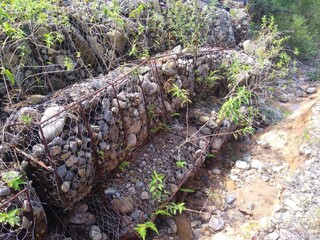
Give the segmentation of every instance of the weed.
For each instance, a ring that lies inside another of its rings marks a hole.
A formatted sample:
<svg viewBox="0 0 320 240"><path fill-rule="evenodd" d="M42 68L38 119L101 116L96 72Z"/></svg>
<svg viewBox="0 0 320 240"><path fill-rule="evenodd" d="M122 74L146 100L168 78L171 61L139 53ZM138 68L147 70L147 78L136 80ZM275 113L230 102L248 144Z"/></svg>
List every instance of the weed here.
<svg viewBox="0 0 320 240"><path fill-rule="evenodd" d="M28 115L22 115L21 117L21 121L22 121L24 125L29 126L31 126L32 118Z"/></svg>
<svg viewBox="0 0 320 240"><path fill-rule="evenodd" d="M126 161L124 161L117 167L123 172L124 172L127 166L130 165L130 162Z"/></svg>
<svg viewBox="0 0 320 240"><path fill-rule="evenodd" d="M196 192L192 189L184 188L180 188L180 192L191 193Z"/></svg>
<svg viewBox="0 0 320 240"><path fill-rule="evenodd" d="M146 222L142 224L138 224L135 228L135 230L143 240L147 239L146 238L148 228L149 229L150 229L157 233L158 235L158 230L154 223L150 221L149 221L147 222Z"/></svg>
<svg viewBox="0 0 320 240"><path fill-rule="evenodd" d="M96 153L98 153L99 158L104 159L105 154L103 150L100 150Z"/></svg>
<svg viewBox="0 0 320 240"><path fill-rule="evenodd" d="M149 185L150 189L149 190L153 198L156 202L161 202L167 194L166 190L164 189L165 185L164 179L165 177L164 175L154 170L153 172L152 179L152 180Z"/></svg>
<svg viewBox="0 0 320 240"><path fill-rule="evenodd" d="M3 68L5 67L0 67L0 70L1 74L5 75L10 82L12 86L13 85L14 85L15 82L13 74L10 72L10 70Z"/></svg>
<svg viewBox="0 0 320 240"><path fill-rule="evenodd" d="M64 62L64 67L69 71L73 69L74 65L72 59L69 57L65 57Z"/></svg>
<svg viewBox="0 0 320 240"><path fill-rule="evenodd" d="M188 91L184 89L181 89L175 84L174 83L172 89L169 90L169 93L171 93L173 97L174 97L181 101L181 106L185 105L183 104L191 103L191 100L189 99L189 95Z"/></svg>
<svg viewBox="0 0 320 240"><path fill-rule="evenodd" d="M177 203L171 202L166 205L166 208L169 213L173 215L176 215L177 213L181 214L182 212L186 210L185 203Z"/></svg>
<svg viewBox="0 0 320 240"><path fill-rule="evenodd" d="M187 164L186 161L185 161L180 160L176 162L176 166L179 168L182 168Z"/></svg>
<svg viewBox="0 0 320 240"><path fill-rule="evenodd" d="M17 172L13 171L9 171L9 172L2 173L2 179L7 183L9 187L14 189L15 191L19 191L21 190L20 185L26 184L26 182L21 179L22 177L22 175Z"/></svg>
<svg viewBox="0 0 320 240"><path fill-rule="evenodd" d="M4 213L0 212L0 223L7 224L8 224L12 227L16 226L20 226L20 224L19 209L17 208L15 209L13 209L7 213L5 211Z"/></svg>

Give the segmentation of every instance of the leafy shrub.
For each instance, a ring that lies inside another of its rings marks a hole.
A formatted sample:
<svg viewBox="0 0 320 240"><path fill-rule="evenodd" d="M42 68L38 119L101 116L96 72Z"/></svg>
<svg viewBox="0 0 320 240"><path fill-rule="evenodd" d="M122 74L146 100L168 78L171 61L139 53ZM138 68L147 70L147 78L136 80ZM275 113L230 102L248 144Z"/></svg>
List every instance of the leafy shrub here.
<svg viewBox="0 0 320 240"><path fill-rule="evenodd" d="M320 36L320 1L316 0L302 0L298 1L280 0L272 0L268 1L262 0L251 0L250 7L251 14L255 22L259 23L264 15L270 16L274 14L276 23L278 26L280 31L284 31L290 38L289 43L292 49L298 48L300 53L300 58L305 59L309 59L319 52Z"/></svg>

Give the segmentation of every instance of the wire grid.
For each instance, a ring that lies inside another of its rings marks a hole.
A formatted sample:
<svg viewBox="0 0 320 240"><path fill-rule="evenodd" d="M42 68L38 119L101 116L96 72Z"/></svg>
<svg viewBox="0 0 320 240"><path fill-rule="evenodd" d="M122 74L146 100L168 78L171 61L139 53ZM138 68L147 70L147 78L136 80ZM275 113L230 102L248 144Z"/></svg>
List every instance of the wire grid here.
<svg viewBox="0 0 320 240"><path fill-rule="evenodd" d="M127 231L126 227L122 224L122 220L119 216L119 213L109 204L109 200L105 197L97 194L88 198L86 201L88 205L89 209L89 211L95 215L96 219L96 225L98 225L102 231L103 232L108 236L108 239L113 240L117 240Z"/></svg>
<svg viewBox="0 0 320 240"><path fill-rule="evenodd" d="M14 224L9 221L4 222L0 222L0 239L3 240L11 239L24 240L32 240L37 238L41 238L45 236L47 228L46 218L40 201L38 197L33 188L28 185L26 185L24 189L8 199L4 202L0 201L0 210L2 214L8 214L18 208L18 212L14 216L16 219Z"/></svg>
<svg viewBox="0 0 320 240"><path fill-rule="evenodd" d="M168 85L177 84L182 88L187 89L191 97L194 91L194 70L196 61L193 54L186 54L178 57L183 62L176 68L172 67L168 70L162 66L176 65L178 54L162 56L142 62L140 65L121 68L111 72L105 77L90 79L86 82L77 84L65 90L61 91L51 100L43 104L30 107L24 107L12 113L5 126L5 140L21 158L25 158L31 163L29 175L34 180L42 198L56 206L69 209L88 195L93 187L98 183L104 181L107 173L112 171L136 149L143 144L149 135L149 131L159 129L167 120L170 113L166 110L165 103L171 105L172 111L178 111L181 107L181 102L168 93ZM199 56L213 55L206 48ZM212 51L220 52L220 48ZM191 78L184 78L183 74Z"/></svg>

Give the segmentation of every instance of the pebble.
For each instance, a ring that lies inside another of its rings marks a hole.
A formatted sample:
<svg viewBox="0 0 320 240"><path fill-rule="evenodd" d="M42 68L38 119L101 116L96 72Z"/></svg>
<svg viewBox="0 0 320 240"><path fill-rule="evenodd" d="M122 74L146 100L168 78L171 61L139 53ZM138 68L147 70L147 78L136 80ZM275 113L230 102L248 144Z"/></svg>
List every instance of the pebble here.
<svg viewBox="0 0 320 240"><path fill-rule="evenodd" d="M177 226L173 219L169 218L168 217L167 222L168 224L173 233L177 233Z"/></svg>
<svg viewBox="0 0 320 240"><path fill-rule="evenodd" d="M220 175L221 174L221 170L216 168L212 170L212 173L215 175Z"/></svg>
<svg viewBox="0 0 320 240"><path fill-rule="evenodd" d="M92 227L91 225L89 232L89 236L91 240L102 240L102 235L101 230L97 225L93 225Z"/></svg>
<svg viewBox="0 0 320 240"><path fill-rule="evenodd" d="M306 93L311 94L317 93L317 88L315 87L310 87L306 89Z"/></svg>
<svg viewBox="0 0 320 240"><path fill-rule="evenodd" d="M228 204L232 204L236 199L236 196L232 194L231 194L226 197L226 201Z"/></svg>
<svg viewBox="0 0 320 240"><path fill-rule="evenodd" d="M141 193L141 199L144 200L148 200L149 199L149 195L148 192L144 191Z"/></svg>
<svg viewBox="0 0 320 240"><path fill-rule="evenodd" d="M60 165L60 166L56 168L57 174L62 178L66 175L67 171L66 165L64 164Z"/></svg>
<svg viewBox="0 0 320 240"><path fill-rule="evenodd" d="M69 191L70 187L70 185L71 185L69 181L64 181L61 186L61 191L65 193Z"/></svg>
<svg viewBox="0 0 320 240"><path fill-rule="evenodd" d="M236 167L240 169L249 169L250 165L246 162L241 160L237 160L235 164Z"/></svg>
<svg viewBox="0 0 320 240"><path fill-rule="evenodd" d="M0 187L0 197L3 197L7 196L11 194L11 191L9 187Z"/></svg>
<svg viewBox="0 0 320 240"><path fill-rule="evenodd" d="M210 220L208 226L209 224L209 227L213 229L215 231L221 231L224 227L224 222L221 217L218 217L212 216Z"/></svg>
<svg viewBox="0 0 320 240"><path fill-rule="evenodd" d="M280 236L275 230L274 232L273 232L269 234L268 235L268 240L278 240Z"/></svg>
<svg viewBox="0 0 320 240"><path fill-rule="evenodd" d="M296 202L290 199L286 199L284 202L284 205L290 208L291 210L296 211L300 211L300 209L296 204Z"/></svg>
<svg viewBox="0 0 320 240"><path fill-rule="evenodd" d="M251 161L251 168L256 169L260 170L258 169L264 169L265 167L264 163L259 160L254 159L254 160Z"/></svg>

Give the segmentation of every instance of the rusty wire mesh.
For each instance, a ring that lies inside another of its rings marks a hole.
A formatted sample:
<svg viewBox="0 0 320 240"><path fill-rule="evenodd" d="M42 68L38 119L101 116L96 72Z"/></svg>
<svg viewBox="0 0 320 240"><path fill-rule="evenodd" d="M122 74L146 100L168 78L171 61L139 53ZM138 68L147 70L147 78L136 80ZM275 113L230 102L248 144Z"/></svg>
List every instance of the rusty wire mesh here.
<svg viewBox="0 0 320 240"><path fill-rule="evenodd" d="M108 173L115 169L120 163L131 156L135 150L143 144L153 131L161 128L173 112L178 111L181 107L181 101L168 92L174 83L187 90L192 97L196 88L195 73L204 62L208 64L208 71L217 67L221 61L221 49L206 49L196 55L192 53L164 55L144 61L139 65L127 65L110 72L107 76L90 79L82 83L78 83L64 90L57 92L50 101L40 104L21 108L13 112L5 124L3 130L3 145L8 146L21 163L22 160L29 162L28 176L32 179L40 197L43 201L66 210L71 210L83 199L89 195L93 187L106 181ZM118 224L117 233L113 233L115 239L122 234L123 224L118 223L117 212L112 212L109 208L103 209L104 200L94 200L96 207L89 204L92 211L99 215L99 211L105 212L101 219L114 219L104 221L108 224ZM98 222L101 229L106 228L104 223ZM163 67L170 65L174 66L172 70ZM202 69L197 77L201 77ZM106 233L111 234L107 228Z"/></svg>
<svg viewBox="0 0 320 240"><path fill-rule="evenodd" d="M9 239L30 240L38 238L42 238L46 235L47 227L46 217L39 198L32 187L25 181L25 185L21 191L15 191L11 194L5 197L2 192L0 199L0 212L1 216L0 227L0 239L5 240ZM19 173L8 169L4 171L2 168L2 175L8 171L11 173ZM3 191L3 180L2 178L1 185Z"/></svg>

